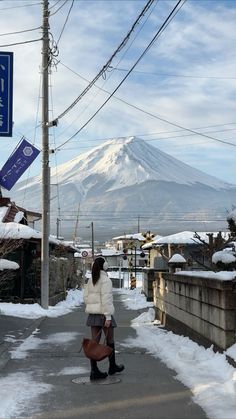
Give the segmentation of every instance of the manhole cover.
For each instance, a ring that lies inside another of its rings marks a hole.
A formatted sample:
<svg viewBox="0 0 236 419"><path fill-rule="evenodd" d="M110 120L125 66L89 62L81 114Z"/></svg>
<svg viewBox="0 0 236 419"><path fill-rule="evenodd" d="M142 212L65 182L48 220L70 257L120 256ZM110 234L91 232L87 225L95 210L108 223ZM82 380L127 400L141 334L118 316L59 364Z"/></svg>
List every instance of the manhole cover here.
<svg viewBox="0 0 236 419"><path fill-rule="evenodd" d="M105 379L91 381L90 378L91 377L86 376L84 377L78 377L74 379L72 379L72 382L76 384L92 385L96 384L102 385L106 385L115 384L121 382L121 379L117 377L109 377L109 376Z"/></svg>

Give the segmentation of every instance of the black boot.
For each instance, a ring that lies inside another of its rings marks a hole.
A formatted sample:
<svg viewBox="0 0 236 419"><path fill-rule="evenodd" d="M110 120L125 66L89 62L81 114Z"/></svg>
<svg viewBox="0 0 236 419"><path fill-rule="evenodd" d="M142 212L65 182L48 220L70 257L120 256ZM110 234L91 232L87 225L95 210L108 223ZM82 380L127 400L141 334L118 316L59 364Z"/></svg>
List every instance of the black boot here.
<svg viewBox="0 0 236 419"><path fill-rule="evenodd" d="M97 362L93 360L90 360L91 367L90 380L95 380L104 379L109 375L105 372L102 372L98 369L97 364Z"/></svg>
<svg viewBox="0 0 236 419"><path fill-rule="evenodd" d="M108 374L110 375L114 375L115 373L123 371L125 367L121 364L122 365L117 365L115 361L115 347L114 343L107 343L107 345L113 349L113 351L111 355L109 357L109 367Z"/></svg>

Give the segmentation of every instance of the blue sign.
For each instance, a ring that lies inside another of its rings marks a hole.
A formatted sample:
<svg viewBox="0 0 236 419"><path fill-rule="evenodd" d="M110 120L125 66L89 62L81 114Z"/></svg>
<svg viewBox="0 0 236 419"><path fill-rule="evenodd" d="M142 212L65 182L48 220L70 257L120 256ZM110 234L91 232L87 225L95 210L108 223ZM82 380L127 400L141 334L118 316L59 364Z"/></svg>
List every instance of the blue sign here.
<svg viewBox="0 0 236 419"><path fill-rule="evenodd" d="M0 52L0 136L11 137L12 135L12 126L13 124L12 119L13 97L13 52Z"/></svg>
<svg viewBox="0 0 236 419"><path fill-rule="evenodd" d="M10 157L0 171L0 186L4 187L5 189L10 190L22 175L35 159L39 155L40 151L23 138L19 146Z"/></svg>

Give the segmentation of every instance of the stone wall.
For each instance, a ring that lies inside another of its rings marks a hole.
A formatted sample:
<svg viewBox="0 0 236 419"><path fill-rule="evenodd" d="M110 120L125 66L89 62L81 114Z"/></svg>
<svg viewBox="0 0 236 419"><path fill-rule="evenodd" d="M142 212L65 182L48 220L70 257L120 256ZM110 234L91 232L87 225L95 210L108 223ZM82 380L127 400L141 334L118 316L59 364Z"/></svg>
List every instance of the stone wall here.
<svg viewBox="0 0 236 419"><path fill-rule="evenodd" d="M204 343L212 343L223 350L236 343L236 280L223 280L204 278L181 274L159 273L154 274L152 271L148 276L151 280L154 275L153 288L153 299L156 309L157 317L165 325L175 331L198 338Z"/></svg>
<svg viewBox="0 0 236 419"><path fill-rule="evenodd" d="M146 297L147 299L147 301L153 301L153 281L155 281L158 276L158 274L155 270L150 268L147 268L143 270L143 287L142 291Z"/></svg>
<svg viewBox="0 0 236 419"><path fill-rule="evenodd" d="M76 260L72 256L71 258L50 256L49 271L49 296L50 304L54 305L59 301L65 299L66 295L66 290L68 289L75 288L76 286L80 287L82 283L82 276L78 275Z"/></svg>

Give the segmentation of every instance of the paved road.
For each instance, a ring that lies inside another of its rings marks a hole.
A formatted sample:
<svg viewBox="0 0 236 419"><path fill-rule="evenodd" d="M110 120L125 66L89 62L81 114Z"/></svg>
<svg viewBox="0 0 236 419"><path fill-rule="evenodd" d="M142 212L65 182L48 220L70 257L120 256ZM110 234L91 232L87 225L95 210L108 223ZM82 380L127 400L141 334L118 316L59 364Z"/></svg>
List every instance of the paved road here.
<svg viewBox="0 0 236 419"><path fill-rule="evenodd" d="M89 330L85 325L84 306L80 307L68 315L56 318L45 318L40 322L38 333L34 336L41 344L27 351L23 359L11 359L1 370L1 377L17 372L28 373L32 372L33 379L37 382L51 385L50 390L38 396L36 400L29 400L22 404L24 412L18 418L61 419L74 419L78 418L91 419L202 419L207 417L200 407L193 402L191 391L175 379L176 373L168 368L160 361L139 348L127 348L120 345L129 337L135 337L136 333L130 326L130 320L138 316L140 312L125 309L121 301L121 296L115 292L116 319L119 326L116 330L116 348L119 352L117 356L118 362L125 364L125 371L114 377L120 379L119 383L101 384L86 382L86 378L89 374L89 362L78 350L83 336L89 335ZM25 321L20 332L24 329L30 333L29 321ZM103 360L100 364L102 370L107 370L107 361ZM80 379L86 384L76 384L71 380ZM0 316L0 324L3 320L4 316ZM60 341L64 335L64 343ZM5 322L5 332L7 327ZM10 318L6 319L10 322ZM74 339L70 339L73 335Z"/></svg>

